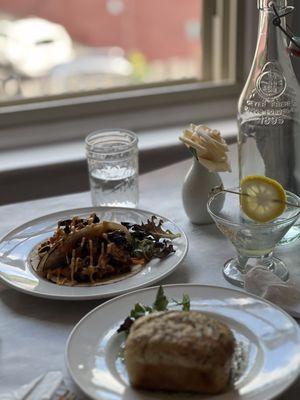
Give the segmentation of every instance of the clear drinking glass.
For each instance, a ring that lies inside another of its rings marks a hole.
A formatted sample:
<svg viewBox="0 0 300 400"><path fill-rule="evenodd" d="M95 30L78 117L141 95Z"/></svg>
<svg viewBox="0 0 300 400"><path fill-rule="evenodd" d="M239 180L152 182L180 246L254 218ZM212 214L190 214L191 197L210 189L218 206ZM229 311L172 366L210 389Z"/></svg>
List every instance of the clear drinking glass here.
<svg viewBox="0 0 300 400"><path fill-rule="evenodd" d="M85 141L92 201L93 206L109 206L136 207L138 204L139 191L138 193L138 139L136 134L130 131L122 129L111 129L107 130L102 130L90 133L87 137Z"/></svg>
<svg viewBox="0 0 300 400"><path fill-rule="evenodd" d="M265 223L261 223L250 220L243 212L240 207L240 199L238 195L226 192L219 192L211 197L208 202L208 210L214 221L219 229L233 244L237 252L237 257L231 259L226 262L223 268L223 274L228 281L237 286L243 287L245 274L252 268L258 265L271 271L284 281L288 279L289 273L283 261L273 256L273 252L274 248L299 217L300 212L299 208L288 205L282 215L272 221ZM296 195L286 190L287 202L292 205L300 206L300 198ZM234 189L236 192L240 189Z"/></svg>

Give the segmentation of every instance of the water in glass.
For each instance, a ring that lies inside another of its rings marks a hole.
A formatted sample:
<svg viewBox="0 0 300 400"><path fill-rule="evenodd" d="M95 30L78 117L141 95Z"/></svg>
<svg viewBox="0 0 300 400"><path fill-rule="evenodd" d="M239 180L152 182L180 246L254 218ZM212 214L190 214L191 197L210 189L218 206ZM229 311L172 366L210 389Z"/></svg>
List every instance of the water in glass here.
<svg viewBox="0 0 300 400"><path fill-rule="evenodd" d="M135 207L138 201L138 176L136 172L133 168L119 167L113 167L107 166L106 168L100 169L94 169L90 174L90 184L93 204L98 204L104 198L107 206L112 206Z"/></svg>

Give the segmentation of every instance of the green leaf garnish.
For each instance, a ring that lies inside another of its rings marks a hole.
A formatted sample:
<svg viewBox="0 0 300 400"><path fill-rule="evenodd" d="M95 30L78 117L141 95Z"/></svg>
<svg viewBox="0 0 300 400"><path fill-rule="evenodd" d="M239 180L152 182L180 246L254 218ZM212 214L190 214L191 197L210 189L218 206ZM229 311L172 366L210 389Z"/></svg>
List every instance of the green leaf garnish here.
<svg viewBox="0 0 300 400"><path fill-rule="evenodd" d="M116 332L124 332L127 334L129 334L130 329L134 321L148 314L152 313L156 311L167 311L169 303L170 303L164 292L163 286L160 285L157 292L155 300L152 307L150 306L144 305L141 303L136 303L132 310L131 310L129 315L120 326ZM190 300L189 295L183 294L182 300L178 301L172 298L172 302L178 306L182 306L182 311L190 311Z"/></svg>
<svg viewBox="0 0 300 400"><path fill-rule="evenodd" d="M185 294L183 294L182 305L182 310L185 311L190 311L190 299L189 295Z"/></svg>
<svg viewBox="0 0 300 400"><path fill-rule="evenodd" d="M144 304L138 303L137 303L131 311L130 313L130 317L136 319L137 319L147 314L147 313L151 313L153 311L151 307L147 306L142 305Z"/></svg>
<svg viewBox="0 0 300 400"><path fill-rule="evenodd" d="M180 232L176 234L172 233L169 229L164 230L162 227L164 221L161 219L159 219L155 216L153 216L149 219L147 219L147 223L143 223L139 225L135 225L133 226L139 233L143 232L147 235L151 235L155 240L160 240L158 239L164 238L172 240L181 236Z"/></svg>
<svg viewBox="0 0 300 400"><path fill-rule="evenodd" d="M157 311L163 311L167 310L167 307L169 302L167 298L164 293L163 287L160 285L157 293L156 298L153 304L153 309Z"/></svg>
<svg viewBox="0 0 300 400"><path fill-rule="evenodd" d="M185 294L183 294L182 301L178 301L174 299L172 299L172 303L173 302L178 306L182 306L182 311L190 311L190 300L189 295Z"/></svg>

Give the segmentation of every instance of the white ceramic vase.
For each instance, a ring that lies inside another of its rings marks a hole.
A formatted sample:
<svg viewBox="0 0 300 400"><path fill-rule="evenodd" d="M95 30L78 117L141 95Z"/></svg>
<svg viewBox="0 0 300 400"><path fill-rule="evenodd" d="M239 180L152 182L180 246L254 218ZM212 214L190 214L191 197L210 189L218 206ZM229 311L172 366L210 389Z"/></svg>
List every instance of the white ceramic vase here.
<svg viewBox="0 0 300 400"><path fill-rule="evenodd" d="M213 222L207 210L207 203L211 189L222 184L222 181L218 173L210 172L195 159L194 159L193 163L186 176L183 184L182 193L183 206L188 217L192 223L199 224L209 224Z"/></svg>

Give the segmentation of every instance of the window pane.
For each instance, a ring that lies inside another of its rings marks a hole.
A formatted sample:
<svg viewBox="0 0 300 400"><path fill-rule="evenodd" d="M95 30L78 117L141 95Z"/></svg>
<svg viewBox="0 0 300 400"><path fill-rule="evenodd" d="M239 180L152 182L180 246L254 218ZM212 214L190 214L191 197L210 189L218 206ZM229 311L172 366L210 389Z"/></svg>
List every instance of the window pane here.
<svg viewBox="0 0 300 400"><path fill-rule="evenodd" d="M200 80L202 75L202 42L201 38L202 0L42 0L0 0L0 101L21 98L29 98L66 93L84 92L88 90L105 89L151 83L170 82L185 79L193 79Z"/></svg>

